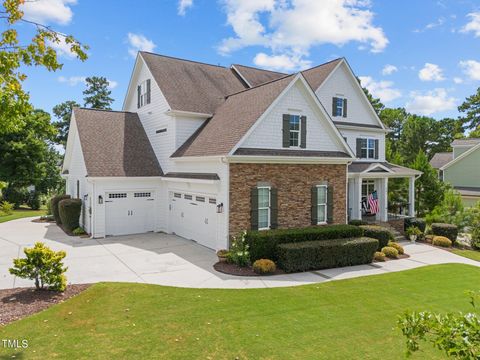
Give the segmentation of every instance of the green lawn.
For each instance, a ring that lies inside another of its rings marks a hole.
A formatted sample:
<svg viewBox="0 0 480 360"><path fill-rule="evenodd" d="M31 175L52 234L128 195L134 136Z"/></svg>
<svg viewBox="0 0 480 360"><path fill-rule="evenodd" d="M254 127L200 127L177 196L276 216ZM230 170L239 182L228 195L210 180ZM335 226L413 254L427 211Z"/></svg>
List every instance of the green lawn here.
<svg viewBox="0 0 480 360"><path fill-rule="evenodd" d="M267 289L236 290L186 289L141 284L103 283L93 286L79 296L31 317L11 324L0 330L0 339L29 339L29 349L15 352L3 350L5 358L46 359L58 358L115 359L315 359L404 359L404 340L399 331L395 329L397 316L406 310L467 311L471 309L465 290L480 290L480 268L457 264L424 267L408 271L298 287ZM427 344L412 359L443 359L444 355Z"/></svg>
<svg viewBox="0 0 480 360"><path fill-rule="evenodd" d="M20 209L14 211L12 215L0 215L0 223L1 223L22 218L38 216L41 216L46 214L46 210L32 210L24 208L20 208Z"/></svg>
<svg viewBox="0 0 480 360"><path fill-rule="evenodd" d="M480 261L480 251L468 250L452 250L452 252L456 254L473 260Z"/></svg>

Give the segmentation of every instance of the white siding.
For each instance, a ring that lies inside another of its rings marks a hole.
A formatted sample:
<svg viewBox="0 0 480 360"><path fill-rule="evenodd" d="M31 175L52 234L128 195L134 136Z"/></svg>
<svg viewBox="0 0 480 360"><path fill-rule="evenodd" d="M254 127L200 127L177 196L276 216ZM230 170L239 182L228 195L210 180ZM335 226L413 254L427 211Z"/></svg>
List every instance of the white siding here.
<svg viewBox="0 0 480 360"><path fill-rule="evenodd" d="M241 147L258 148L283 149L282 142L282 118L283 114L292 114L303 115L307 117L307 139L306 150L312 150L335 151L346 151L335 133L326 122L328 121L318 108L313 100L308 94L301 82L298 82L288 90L274 107L267 115L254 129L250 135L246 138Z"/></svg>
<svg viewBox="0 0 480 360"><path fill-rule="evenodd" d="M371 159L358 159L358 161L367 161L371 162L374 161L378 161L385 162L385 134L373 131L369 131L368 129L362 130L349 130L341 129L340 131L343 137L347 138L347 142L354 154L356 154L356 138L371 138L379 140L379 160Z"/></svg>
<svg viewBox="0 0 480 360"><path fill-rule="evenodd" d="M356 81L350 74L346 64L342 63L330 76L320 88L315 91L320 101L334 121L341 121L362 124L368 124L379 125L372 110L371 110L368 102L361 93L363 91L352 81ZM347 117L332 117L332 97L343 97L347 99Z"/></svg>
<svg viewBox="0 0 480 360"><path fill-rule="evenodd" d="M205 120L203 119L195 118L177 117L172 118L175 119L176 130L175 149L177 149L201 126Z"/></svg>

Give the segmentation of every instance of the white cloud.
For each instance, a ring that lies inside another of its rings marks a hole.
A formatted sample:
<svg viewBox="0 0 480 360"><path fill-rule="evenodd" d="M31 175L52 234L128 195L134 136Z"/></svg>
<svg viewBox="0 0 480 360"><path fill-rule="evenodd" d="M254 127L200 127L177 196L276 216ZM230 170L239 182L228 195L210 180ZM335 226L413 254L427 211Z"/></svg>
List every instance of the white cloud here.
<svg viewBox="0 0 480 360"><path fill-rule="evenodd" d="M136 56L139 50L140 51L152 52L156 46L151 40L147 38L143 35L142 34L128 33L127 38L128 36L128 41L129 47L128 51L129 53L132 57L136 57Z"/></svg>
<svg viewBox="0 0 480 360"><path fill-rule="evenodd" d="M178 5L178 14L182 16L183 16L186 14L186 10L191 7L193 6L193 0L179 0Z"/></svg>
<svg viewBox="0 0 480 360"><path fill-rule="evenodd" d="M374 14L370 9L369 2L364 0L326 0L320 1L298 0L223 0L225 11L227 15L227 24L233 28L235 36L223 40L217 50L224 55L247 46L262 46L271 50L274 58L285 53L289 57L296 57L300 59L309 55L309 51L311 47L324 44L344 45L352 41L368 44L372 52L381 52L388 45L388 40L381 27L373 25Z"/></svg>
<svg viewBox="0 0 480 360"><path fill-rule="evenodd" d="M283 71L292 71L297 69L301 70L306 68L311 67L311 62L307 60L302 59L297 56L290 56L285 54L279 55L268 55L264 53L258 53L253 60L254 64L260 67L272 70Z"/></svg>
<svg viewBox="0 0 480 360"><path fill-rule="evenodd" d="M381 102L387 103L402 96L401 91L392 87L394 82L390 81L375 81L372 77L368 76L360 76L359 78L361 82L362 87L367 88L374 98L380 98Z"/></svg>
<svg viewBox="0 0 480 360"><path fill-rule="evenodd" d="M443 71L438 65L430 63L425 63L424 67L419 71L418 75L421 81L440 81L445 80L445 79L443 75Z"/></svg>
<svg viewBox="0 0 480 360"><path fill-rule="evenodd" d="M389 75L393 73L398 71L398 68L396 66L389 64L386 64L382 70L382 75Z"/></svg>
<svg viewBox="0 0 480 360"><path fill-rule="evenodd" d="M445 23L445 19L444 17L440 17L435 21L427 24L424 28L412 30L416 33L421 33L427 31L425 30L429 30L439 27Z"/></svg>
<svg viewBox="0 0 480 360"><path fill-rule="evenodd" d="M473 32L475 37L480 37L480 11L478 12L469 13L467 16L470 20L463 28L462 26L461 32L467 33L469 32Z"/></svg>
<svg viewBox="0 0 480 360"><path fill-rule="evenodd" d="M52 48L56 50L58 56L63 56L69 58L75 58L77 55L71 51L71 44L66 43L64 38L60 36L58 42L53 42L49 40L47 41L47 45L52 47Z"/></svg>
<svg viewBox="0 0 480 360"><path fill-rule="evenodd" d="M73 76L69 77L59 76L58 79L59 82L68 84L70 86L76 86L79 84L86 84L86 76ZM107 79L109 83L108 89L113 89L117 87L118 86L118 82L113 80Z"/></svg>
<svg viewBox="0 0 480 360"><path fill-rule="evenodd" d="M463 83L463 79L459 77L454 77L453 80L455 84L459 84Z"/></svg>
<svg viewBox="0 0 480 360"><path fill-rule="evenodd" d="M456 109L456 100L454 97L449 97L447 91L443 88L438 88L431 91L425 93L417 92L410 92L410 101L406 103L406 107L407 111L424 115L430 115L439 112Z"/></svg>
<svg viewBox="0 0 480 360"><path fill-rule="evenodd" d="M74 14L69 6L74 5L78 2L75 0L38 0L36 1L26 1L20 8L24 13L24 19L37 22L44 24L55 23L64 25L69 24Z"/></svg>
<svg viewBox="0 0 480 360"><path fill-rule="evenodd" d="M463 69L463 72L472 80L480 80L480 62L473 60L466 60L464 61L460 61L459 64Z"/></svg>

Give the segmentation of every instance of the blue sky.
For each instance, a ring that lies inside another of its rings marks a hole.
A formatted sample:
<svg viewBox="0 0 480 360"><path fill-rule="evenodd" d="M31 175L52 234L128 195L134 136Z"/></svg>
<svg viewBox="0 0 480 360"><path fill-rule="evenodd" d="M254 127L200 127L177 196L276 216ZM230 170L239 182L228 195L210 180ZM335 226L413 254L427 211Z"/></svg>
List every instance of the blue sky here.
<svg viewBox="0 0 480 360"><path fill-rule="evenodd" d="M25 85L35 106L50 112L53 106L66 100L75 100L82 103L83 77L95 75L107 77L112 83L112 95L115 99L114 108L120 110L134 63L134 54L140 49L167 55L227 66L236 63L292 72L342 56L346 57L356 74L375 96L380 97L387 106L406 106L409 111L439 118L458 115L456 108L466 97L474 93L480 84L480 1L426 0L383 1L377 0L164 0L160 1L134 0L40 0L26 5L24 17L47 24L64 33L71 34L90 47L88 61L82 62L70 57L58 45L58 52L64 65L62 70L52 73L39 68L27 69L28 78ZM19 31L26 35L29 29L24 24Z"/></svg>

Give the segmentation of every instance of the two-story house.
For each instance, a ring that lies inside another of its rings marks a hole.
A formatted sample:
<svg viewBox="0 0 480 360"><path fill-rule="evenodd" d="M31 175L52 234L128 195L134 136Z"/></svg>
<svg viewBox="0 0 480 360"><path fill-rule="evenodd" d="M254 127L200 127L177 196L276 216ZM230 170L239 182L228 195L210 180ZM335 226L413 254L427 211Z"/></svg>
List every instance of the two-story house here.
<svg viewBox="0 0 480 360"><path fill-rule="evenodd" d="M474 206L480 199L480 138L470 138L468 139L458 139L453 141L451 145L453 152L436 153L429 163L439 172L440 179L452 185L454 189L460 193L465 206Z"/></svg>
<svg viewBox="0 0 480 360"><path fill-rule="evenodd" d="M148 53L139 52L121 112L76 108L73 112L63 168L68 194L84 201L81 224L93 237L100 237L156 231L174 233L214 249L229 247L229 237L243 230L300 227L347 222L348 218L357 219L363 217L362 201L374 192L378 195L379 211L376 215L378 220L387 220L387 201L388 179L394 177L410 177L410 213L414 213L414 179L420 172L387 163L385 159L385 128L374 111L345 59L338 59L299 73L285 74L239 65L223 67Z"/></svg>

